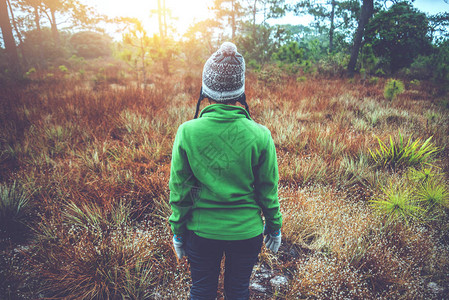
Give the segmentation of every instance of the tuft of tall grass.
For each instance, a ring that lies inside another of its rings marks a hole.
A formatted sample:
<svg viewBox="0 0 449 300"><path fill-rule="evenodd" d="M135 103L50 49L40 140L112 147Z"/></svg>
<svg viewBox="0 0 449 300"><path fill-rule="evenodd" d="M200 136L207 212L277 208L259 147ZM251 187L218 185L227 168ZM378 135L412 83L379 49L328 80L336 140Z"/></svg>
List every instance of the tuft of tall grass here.
<svg viewBox="0 0 449 300"><path fill-rule="evenodd" d="M372 207L384 215L388 222L403 221L406 223L413 219L422 219L425 212L419 204L414 198L412 189L404 183L394 183L392 179L389 185L380 187L382 193L370 201Z"/></svg>
<svg viewBox="0 0 449 300"><path fill-rule="evenodd" d="M363 119L359 118L355 118L353 119L352 119L351 123L354 128L355 129L361 132L366 132L371 129L371 126Z"/></svg>
<svg viewBox="0 0 449 300"><path fill-rule="evenodd" d="M0 184L0 229L8 234L11 234L22 229L23 229L27 214L30 209L29 201L30 203L30 195L15 181L11 184Z"/></svg>
<svg viewBox="0 0 449 300"><path fill-rule="evenodd" d="M365 153L361 152L354 158L346 155L341 159L340 166L341 182L347 185L350 185L356 183L361 183L365 184L367 183L373 185L375 182L375 177L369 157Z"/></svg>
<svg viewBox="0 0 449 300"><path fill-rule="evenodd" d="M376 299L434 299L439 297L430 292L423 277L423 268L434 263L433 254L433 250L435 246L432 232L423 227L412 224L405 226L400 223L391 223L371 232L368 238L368 244L359 261L353 265L364 274L369 287L371 287L371 298Z"/></svg>
<svg viewBox="0 0 449 300"><path fill-rule="evenodd" d="M406 123L404 124L410 123L413 119L411 115L408 111L400 110L390 107L378 107L376 108L372 106L370 110L366 111L365 118L368 123L373 127L381 127L388 128L393 126L393 125L397 126Z"/></svg>
<svg viewBox="0 0 449 300"><path fill-rule="evenodd" d="M60 220L55 223L49 220L42 222L38 231L38 238L33 250L35 267L38 267L46 283L44 290L47 296L64 299L154 299L154 292L158 286L172 280L176 260L174 255L167 255L172 252L169 239L162 227L148 228L133 225L130 218L132 211L131 206L120 200L111 207L101 207L95 204L78 205L72 202L67 203Z"/></svg>
<svg viewBox="0 0 449 300"><path fill-rule="evenodd" d="M48 125L43 128L45 139L46 139L45 144L48 149L49 154L52 158L57 155L63 154L70 146L74 128L72 124L68 123L66 126L54 125Z"/></svg>
<svg viewBox="0 0 449 300"><path fill-rule="evenodd" d="M365 245L368 244L368 238L371 231L380 226L380 221L362 201L355 203L351 200L346 200L344 193L323 187L316 186L314 187L307 187L295 192L289 190L280 192L280 197L286 197L289 201L283 201L282 204L285 221L283 227L283 236L286 242L299 246L302 248L322 252L337 258L350 261L357 261L361 255L366 251Z"/></svg>
<svg viewBox="0 0 449 300"><path fill-rule="evenodd" d="M104 175L113 169L106 158L106 152L108 147L106 143L101 146L94 144L90 151L82 151L78 156L81 162L80 164L82 168L83 168L87 171L92 173L97 176L100 175Z"/></svg>
<svg viewBox="0 0 449 300"><path fill-rule="evenodd" d="M324 129L317 128L318 134L316 139L317 145L327 158L328 157L334 160L337 159L343 155L348 147L344 134L339 133L341 132L334 132L338 130L338 129L332 126L328 126Z"/></svg>
<svg viewBox="0 0 449 300"><path fill-rule="evenodd" d="M149 131L150 127L150 122L148 119L137 113L129 110L125 110L120 114L120 118L124 127L128 133L146 133Z"/></svg>
<svg viewBox="0 0 449 300"><path fill-rule="evenodd" d="M340 162L340 166L337 173L337 180L338 186L346 190L350 198L354 200L361 200L370 198L376 189L379 179L383 177L382 172L373 168L373 165L368 154L361 152L360 151L356 157L346 156L343 157Z"/></svg>
<svg viewBox="0 0 449 300"><path fill-rule="evenodd" d="M433 179L429 180L426 180L416 188L415 194L418 201L419 201L426 211L426 218L430 219L435 218L443 213L445 208L449 208L449 192L446 185L439 181Z"/></svg>
<svg viewBox="0 0 449 300"><path fill-rule="evenodd" d="M305 114L300 110L292 113L290 105L286 103L278 110L267 107L260 113L258 122L260 122L266 126L271 130L275 144L279 147L290 149L303 148L300 146L305 144L303 140L304 138L301 134L304 130L301 126L301 122L310 118L309 114Z"/></svg>
<svg viewBox="0 0 449 300"><path fill-rule="evenodd" d="M280 181L289 182L301 185L306 185L314 183L319 184L325 183L328 179L333 180L335 174L323 158L317 155L302 157L295 155L284 154L279 156L280 172Z"/></svg>
<svg viewBox="0 0 449 300"><path fill-rule="evenodd" d="M376 137L378 142L378 149L373 150L369 149L369 152L376 164L380 167L391 167L392 169L404 167L408 167L426 164L431 165L434 161L434 155L441 150L431 142L432 137L430 137L422 143L420 137L413 142L410 136L406 143L400 131L398 133L398 141L396 142L391 135L388 143L384 143L379 137Z"/></svg>
<svg viewBox="0 0 449 300"><path fill-rule="evenodd" d="M408 177L413 181L420 183L425 182L434 178L440 178L443 174L434 171L434 168L430 167L424 167L420 169L410 168L408 172Z"/></svg>
<svg viewBox="0 0 449 300"><path fill-rule="evenodd" d="M118 203L109 208L103 208L95 204L91 203L77 204L73 202L69 202L65 204L64 215L66 222L68 226L77 226L89 231L93 231L93 233L100 233L107 229L111 229L122 228L130 224L130 217L133 212L133 210L129 202L125 202L124 200L120 200Z"/></svg>

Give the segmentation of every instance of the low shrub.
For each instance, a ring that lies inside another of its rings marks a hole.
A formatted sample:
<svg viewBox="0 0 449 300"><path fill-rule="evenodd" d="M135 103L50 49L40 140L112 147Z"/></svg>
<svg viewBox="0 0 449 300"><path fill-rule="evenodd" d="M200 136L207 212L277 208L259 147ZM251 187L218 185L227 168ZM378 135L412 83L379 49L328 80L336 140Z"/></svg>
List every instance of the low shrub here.
<svg viewBox="0 0 449 300"><path fill-rule="evenodd" d="M386 84L384 90L384 96L386 99L391 101L392 100L396 99L396 97L404 91L404 85L402 81L394 79L389 79Z"/></svg>

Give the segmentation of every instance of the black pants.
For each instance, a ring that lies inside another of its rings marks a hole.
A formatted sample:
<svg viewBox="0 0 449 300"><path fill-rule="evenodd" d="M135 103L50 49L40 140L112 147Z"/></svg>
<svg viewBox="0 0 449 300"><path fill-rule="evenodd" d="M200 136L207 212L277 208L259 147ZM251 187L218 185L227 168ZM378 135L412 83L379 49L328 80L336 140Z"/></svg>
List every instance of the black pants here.
<svg viewBox="0 0 449 300"><path fill-rule="evenodd" d="M211 300L216 299L221 260L224 252L225 258L225 263L224 286L226 299L233 300L245 300L249 299L249 282L253 267L257 260L262 244L263 236L261 235L246 240L228 241L208 239L200 237L192 232L190 232L186 241L186 252L190 265L192 281L192 286L190 292L191 300Z"/></svg>

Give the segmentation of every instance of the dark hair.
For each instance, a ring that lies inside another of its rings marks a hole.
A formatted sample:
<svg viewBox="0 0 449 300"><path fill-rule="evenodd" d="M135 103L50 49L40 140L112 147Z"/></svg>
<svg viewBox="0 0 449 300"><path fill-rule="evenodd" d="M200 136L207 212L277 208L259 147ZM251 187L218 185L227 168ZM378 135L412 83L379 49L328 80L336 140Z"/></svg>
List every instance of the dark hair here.
<svg viewBox="0 0 449 300"><path fill-rule="evenodd" d="M237 102L241 103L245 108L248 113L249 114L250 114L248 105L246 102L246 96L244 92L241 96L240 96L236 98L224 101L217 101L211 98L204 95L201 88L200 95L200 96L198 100L195 114L194 118L195 120L198 116L201 102L204 98L208 98L209 100L217 103L226 104L234 104Z"/></svg>

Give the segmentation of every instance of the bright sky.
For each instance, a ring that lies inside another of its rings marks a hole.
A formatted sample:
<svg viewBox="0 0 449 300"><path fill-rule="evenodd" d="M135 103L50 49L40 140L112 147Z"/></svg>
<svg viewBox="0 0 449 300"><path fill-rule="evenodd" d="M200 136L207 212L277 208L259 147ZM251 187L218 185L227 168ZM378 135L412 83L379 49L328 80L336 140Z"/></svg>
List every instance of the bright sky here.
<svg viewBox="0 0 449 300"><path fill-rule="evenodd" d="M151 14L151 11L157 9L157 0L88 0L90 1L84 0L86 4L95 8L100 14L104 14L111 17L134 17L140 20L144 25L148 33L158 33L159 27L158 29L157 14ZM166 6L172 13L172 16L177 19L173 21L176 31L182 34L186 31L190 24L210 18L211 14L207 7L212 5L213 0L165 0Z"/></svg>
<svg viewBox="0 0 449 300"><path fill-rule="evenodd" d="M92 6L100 13L113 17L123 16L124 17L134 17L139 19L144 25L147 30L150 34L158 32L157 15L150 16L152 10L157 9L157 0L88 0L83 0L87 5ZM213 14L207 8L212 5L213 0L165 0L167 8L171 10L173 17L177 18L174 22L175 27L177 32L182 34L186 31L190 24L209 18L213 18ZM435 14L439 12L449 11L449 5L442 0L415 0L414 6L425 13ZM278 20L273 20L269 23L294 24L306 24L313 19L290 15Z"/></svg>
<svg viewBox="0 0 449 300"><path fill-rule="evenodd" d="M414 5L417 8L422 11L426 13L435 14L445 12L449 12L449 4L444 2L443 0L415 0Z"/></svg>

